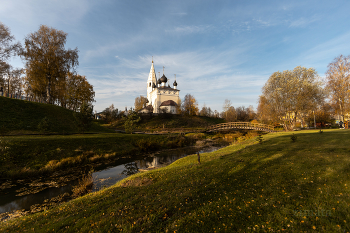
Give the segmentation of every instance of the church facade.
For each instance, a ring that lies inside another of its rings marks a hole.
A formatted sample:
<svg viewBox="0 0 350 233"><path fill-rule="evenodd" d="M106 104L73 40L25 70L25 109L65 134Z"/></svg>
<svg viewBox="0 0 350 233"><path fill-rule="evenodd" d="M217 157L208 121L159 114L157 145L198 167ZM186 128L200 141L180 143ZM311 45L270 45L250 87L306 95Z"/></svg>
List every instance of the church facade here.
<svg viewBox="0 0 350 233"><path fill-rule="evenodd" d="M142 113L165 113L177 114L177 103L179 103L179 94L180 90L177 89L177 83L175 79L172 87L170 87L168 78L164 74L164 69L163 71L163 75L157 79L153 61L152 59L152 63L147 82L147 106L139 111Z"/></svg>

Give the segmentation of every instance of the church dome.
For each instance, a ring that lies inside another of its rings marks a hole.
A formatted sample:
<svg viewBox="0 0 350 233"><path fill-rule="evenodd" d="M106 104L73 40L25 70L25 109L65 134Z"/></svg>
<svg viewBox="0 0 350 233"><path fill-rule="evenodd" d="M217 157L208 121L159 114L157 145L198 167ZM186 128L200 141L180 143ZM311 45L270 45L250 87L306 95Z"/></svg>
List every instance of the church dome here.
<svg viewBox="0 0 350 233"><path fill-rule="evenodd" d="M157 84L161 84L161 80L159 79L158 78Z"/></svg>
<svg viewBox="0 0 350 233"><path fill-rule="evenodd" d="M165 75L163 73L163 75L160 79L160 80L163 84L164 81L166 83L168 79L167 79Z"/></svg>
<svg viewBox="0 0 350 233"><path fill-rule="evenodd" d="M173 86L177 86L177 84L176 79L173 84Z"/></svg>

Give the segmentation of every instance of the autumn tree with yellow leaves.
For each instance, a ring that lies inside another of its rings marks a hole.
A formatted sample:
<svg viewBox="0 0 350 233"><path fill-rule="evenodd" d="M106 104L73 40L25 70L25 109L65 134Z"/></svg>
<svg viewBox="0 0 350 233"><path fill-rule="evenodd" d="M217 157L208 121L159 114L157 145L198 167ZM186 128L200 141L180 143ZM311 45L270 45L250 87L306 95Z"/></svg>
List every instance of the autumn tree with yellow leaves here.
<svg viewBox="0 0 350 233"><path fill-rule="evenodd" d="M350 109L350 56L345 56L341 55L336 57L333 62L328 65L328 69L326 73L326 81L327 79L326 87L330 95L330 99L331 103L334 108L335 112L342 116L342 120L344 123L344 114L348 113Z"/></svg>
<svg viewBox="0 0 350 233"><path fill-rule="evenodd" d="M135 104L134 102L135 111L137 112L143 108L145 108L147 104L148 101L146 97L140 95L140 96L135 98Z"/></svg>
<svg viewBox="0 0 350 233"><path fill-rule="evenodd" d="M80 106L84 103L90 103L94 102L95 91L94 93L93 88L93 87L87 80L85 76L77 75L79 74L68 73L66 81L66 84L67 88L64 97L61 101L61 102L65 101L66 108L76 111L78 110Z"/></svg>
<svg viewBox="0 0 350 233"><path fill-rule="evenodd" d="M25 46L21 54L22 58L25 60L26 80L33 94L38 97L45 98L47 103L53 104L56 101L60 102L61 106L65 104L64 98L66 87L66 77L69 72L74 72L76 67L78 64L78 49L65 49L64 45L66 42L67 33L44 25L41 25L38 31L30 34L25 38Z"/></svg>
<svg viewBox="0 0 350 233"><path fill-rule="evenodd" d="M265 121L269 120L275 122L283 123L285 130L290 130L294 128L298 117L301 118L312 110L316 110L319 105L325 100L325 93L322 87L322 83L315 69L298 66L292 70L288 70L281 72L276 72L272 74L262 89L262 94L259 99L258 115L264 118Z"/></svg>
<svg viewBox="0 0 350 233"><path fill-rule="evenodd" d="M183 101L182 106L182 110L181 112L186 115L198 115L198 110L199 112L198 105L198 104L195 98L190 94L186 94Z"/></svg>

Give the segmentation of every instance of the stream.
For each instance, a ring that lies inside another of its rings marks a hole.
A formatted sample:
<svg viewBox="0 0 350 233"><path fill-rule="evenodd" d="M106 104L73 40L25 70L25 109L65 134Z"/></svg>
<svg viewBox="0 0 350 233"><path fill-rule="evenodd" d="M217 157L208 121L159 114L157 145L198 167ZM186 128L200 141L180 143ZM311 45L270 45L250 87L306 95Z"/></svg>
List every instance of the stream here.
<svg viewBox="0 0 350 233"><path fill-rule="evenodd" d="M15 217L37 212L54 205L71 199L72 187L78 184L80 179L85 172L85 174L89 171L85 169L85 171L71 171L65 175L59 174L54 174L49 177L40 177L34 180L26 180L8 181L0 185L0 222L5 219L10 218L14 213L18 212ZM199 148L197 147L190 147L167 150L145 155L134 159L120 159L113 163L105 164L101 163L94 167L94 171L92 175L94 179L93 191L97 191L115 184L118 181L138 172L168 165L177 160L191 154L209 152L217 150L223 147L223 145L217 145L213 146Z"/></svg>

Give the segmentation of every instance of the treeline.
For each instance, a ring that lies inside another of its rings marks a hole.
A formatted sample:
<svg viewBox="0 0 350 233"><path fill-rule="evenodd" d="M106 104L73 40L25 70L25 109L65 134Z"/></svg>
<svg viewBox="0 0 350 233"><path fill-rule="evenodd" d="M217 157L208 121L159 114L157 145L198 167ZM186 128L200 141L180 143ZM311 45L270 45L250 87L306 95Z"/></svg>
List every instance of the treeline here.
<svg viewBox="0 0 350 233"><path fill-rule="evenodd" d="M178 114L185 115L194 115L210 117L222 118L229 122L240 121L245 122L249 121L256 120L257 115L252 105L247 108L245 106L241 106L236 108L232 105L230 100L226 99L223 107L223 111L221 112L212 109L204 104L202 108L199 111L198 103L194 96L190 94L186 94L184 98L178 102L176 108ZM140 110L145 107L146 107L147 103L147 98L143 96L135 98L134 108L136 112ZM165 113L168 110L163 109ZM109 111L107 109L103 111Z"/></svg>
<svg viewBox="0 0 350 233"><path fill-rule="evenodd" d="M259 98L259 103L257 112L259 120L264 123L271 124L282 124L287 131L297 127L309 126L317 122L322 124L327 123L334 123L334 118L338 116L339 126L348 121L350 106L350 56L339 55L328 66L325 79L322 79L317 73L315 69L298 66L292 70L278 71L272 74L262 89L262 94Z"/></svg>
<svg viewBox="0 0 350 233"><path fill-rule="evenodd" d="M10 29L0 22L0 91L12 94L25 95L43 101L50 104L54 104L76 111L81 107L83 103L90 104L94 101L95 93L91 84L87 81L86 77L78 74L75 70L79 64L78 57L78 49L65 49L67 33L44 25L41 25L38 31L28 34L24 41L24 46L19 42L15 42L13 37L10 32ZM25 63L25 69L15 68L8 64L8 60L13 56L20 56Z"/></svg>

